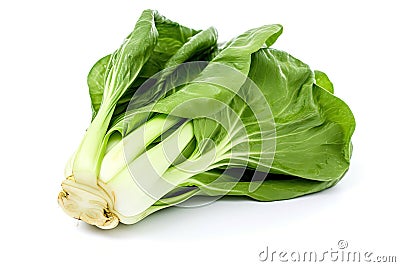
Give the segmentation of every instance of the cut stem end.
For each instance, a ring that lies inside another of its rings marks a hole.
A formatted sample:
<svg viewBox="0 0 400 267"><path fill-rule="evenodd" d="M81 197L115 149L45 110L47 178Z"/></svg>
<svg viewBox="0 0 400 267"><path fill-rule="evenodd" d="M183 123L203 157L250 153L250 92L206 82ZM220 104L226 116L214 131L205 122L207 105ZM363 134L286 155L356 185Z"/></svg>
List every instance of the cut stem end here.
<svg viewBox="0 0 400 267"><path fill-rule="evenodd" d="M58 203L69 216L84 221L89 224L96 226L103 229L111 229L117 226L119 222L119 219L113 211L113 205L111 200L107 194L98 186L95 188L76 183L71 176L62 182L62 190L58 196Z"/></svg>

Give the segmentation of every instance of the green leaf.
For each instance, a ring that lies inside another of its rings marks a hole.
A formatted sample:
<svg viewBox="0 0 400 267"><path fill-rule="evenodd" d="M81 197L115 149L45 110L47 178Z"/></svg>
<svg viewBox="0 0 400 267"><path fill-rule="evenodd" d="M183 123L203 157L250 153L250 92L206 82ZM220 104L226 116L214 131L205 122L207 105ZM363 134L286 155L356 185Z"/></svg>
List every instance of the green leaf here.
<svg viewBox="0 0 400 267"><path fill-rule="evenodd" d="M199 32L188 40L187 42L182 45L176 53L169 58L164 67L165 69L173 67L188 61L195 58L196 62L198 60L206 60L216 47L217 41L217 32L215 28L211 27Z"/></svg>
<svg viewBox="0 0 400 267"><path fill-rule="evenodd" d="M212 114L217 112L223 108L225 103L229 102L237 91L241 88L242 84L246 81L251 61L251 54L257 51L266 44L269 45L273 43L283 31L281 25L268 25L250 30L233 39L228 46L227 46L214 57L210 63L199 75L195 80L171 96L160 100L156 104L153 108L154 111L161 113L171 114L175 116L190 118ZM185 102L191 105L180 105ZM226 66L226 68L221 68L221 65ZM210 103L209 99L213 99Z"/></svg>
<svg viewBox="0 0 400 267"><path fill-rule="evenodd" d="M240 177L230 176L229 174L216 171L211 171L199 174L191 178L181 185L183 187L194 187L199 188L202 194L210 196L222 196L226 195L245 196L261 201L272 201L289 199L317 192L333 186L341 179L329 181L319 181L304 179L296 177L283 175L269 174L264 182L254 190L250 190L251 186L250 180L254 173L247 171Z"/></svg>
<svg viewBox="0 0 400 267"><path fill-rule="evenodd" d="M334 92L334 88L333 84L325 73L321 71L316 70L314 71L315 79L315 83L322 88L333 94Z"/></svg>
<svg viewBox="0 0 400 267"><path fill-rule="evenodd" d="M145 10L137 22L133 31L125 40L121 46L112 54L105 72L106 79L105 81L103 101L108 100L112 103L116 104L119 99L129 87L141 70L143 66L149 59L156 45L158 36L158 32L155 26L155 21L158 16L157 11Z"/></svg>
<svg viewBox="0 0 400 267"><path fill-rule="evenodd" d="M253 80L262 91L270 106L273 113L276 126L276 148L274 162L270 172L290 175L315 180L326 181L338 179L348 170L351 150L350 139L355 127L355 122L352 112L344 102L319 86L314 84L314 75L307 65L287 53L271 49L262 49L253 55L252 67L248 77Z"/></svg>
<svg viewBox="0 0 400 267"><path fill-rule="evenodd" d="M104 88L105 76L105 72L110 59L112 55L108 55L99 60L95 64L90 71L87 78L88 88L89 86L89 92L91 100L92 110L92 121L97 113L100 107L102 101Z"/></svg>
<svg viewBox="0 0 400 267"><path fill-rule="evenodd" d="M217 34L215 28L210 28L204 31L198 31L185 27L162 16L157 13L153 13L154 17L154 24L158 37L154 48L151 52L149 57L133 81L127 80L128 87L119 99L114 116L122 114L126 109L131 98L138 88L149 78L161 70L177 65L196 57L197 60L202 60L201 56L208 58L216 44ZM94 118L100 106L102 100L106 79L107 64L112 56L108 55L98 61L92 68L88 76L89 93L92 101L93 117ZM133 55L127 58L141 59Z"/></svg>
<svg viewBox="0 0 400 267"><path fill-rule="evenodd" d="M140 77L149 78L164 68L169 59L178 52L178 50L194 36L201 31L191 29L165 18L157 13L155 17L155 26L159 34L157 43L147 63L143 67L139 75Z"/></svg>
<svg viewBox="0 0 400 267"><path fill-rule="evenodd" d="M211 150L216 149L216 155L213 164L211 164L209 169L218 167L219 168L245 167L267 172L271 166L273 160L275 145L275 128L272 114L265 99L260 91L256 88L251 87L250 83L245 83L233 98L227 103L225 108L213 115L193 120L195 136L198 144L203 146L198 148L201 155L196 155L200 157Z"/></svg>
<svg viewBox="0 0 400 267"><path fill-rule="evenodd" d="M216 44L217 38L217 32L213 27L196 34L180 47L178 51L173 55L169 59L165 64L165 69L157 75L152 76L150 80L145 80L148 84L153 80L159 80L161 83L151 86L141 83L135 87L130 94L127 94L121 102L130 104L128 109L128 105L123 106L123 112L119 113L113 120L112 126L108 134L109 136L115 131L125 134L130 133L137 125L150 116L148 112L140 112L140 108L142 108L167 94L173 93L173 89L166 93L165 87L165 83L171 83L166 87L170 88L174 87L180 81L174 80L175 76L170 77L175 72L186 77L179 76L175 78L184 79L183 83L189 81L203 69L204 63L202 60L200 64L198 64L201 68L195 71L197 73L187 73L187 75L183 75L182 66L179 65L186 62L195 57L198 61L200 55L204 56L206 59L213 50ZM142 86L140 92L135 95L139 87ZM190 71L193 72L193 66ZM144 110L149 111L146 107ZM177 71L178 65L180 69Z"/></svg>

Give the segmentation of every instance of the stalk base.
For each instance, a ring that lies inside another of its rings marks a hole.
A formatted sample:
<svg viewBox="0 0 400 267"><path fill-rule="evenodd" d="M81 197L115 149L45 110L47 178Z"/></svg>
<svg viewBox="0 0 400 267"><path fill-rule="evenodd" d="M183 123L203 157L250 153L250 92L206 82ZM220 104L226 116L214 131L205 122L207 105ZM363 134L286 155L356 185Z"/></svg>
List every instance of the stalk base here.
<svg viewBox="0 0 400 267"><path fill-rule="evenodd" d="M103 229L111 229L117 226L119 222L119 219L113 211L113 203L110 197L98 186L95 188L83 185L75 182L72 176L62 182L62 190L58 196L58 202L65 212L72 217L86 222L87 223Z"/></svg>

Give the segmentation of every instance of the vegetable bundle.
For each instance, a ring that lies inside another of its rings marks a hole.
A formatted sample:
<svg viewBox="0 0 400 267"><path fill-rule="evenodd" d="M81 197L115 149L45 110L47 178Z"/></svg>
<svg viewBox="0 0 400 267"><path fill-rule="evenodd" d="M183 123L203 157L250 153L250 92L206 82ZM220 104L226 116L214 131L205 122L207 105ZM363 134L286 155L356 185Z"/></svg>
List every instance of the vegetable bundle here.
<svg viewBox="0 0 400 267"><path fill-rule="evenodd" d="M223 44L217 43L217 34L214 28L201 31L190 29L169 20L151 10L144 10L133 31L115 52L100 59L88 73L88 83L93 113L91 122L78 149L67 165L61 191L58 197L59 204L70 216L105 229L113 228L119 223L132 224L158 210L187 201L194 196L207 196L213 199L226 195L241 195L262 201L287 199L319 191L335 185L348 170L352 147L350 140L355 127L355 120L349 107L333 94L333 85L323 72L310 70L309 66L285 52L270 48L283 31L281 25L268 25L250 30Z"/></svg>

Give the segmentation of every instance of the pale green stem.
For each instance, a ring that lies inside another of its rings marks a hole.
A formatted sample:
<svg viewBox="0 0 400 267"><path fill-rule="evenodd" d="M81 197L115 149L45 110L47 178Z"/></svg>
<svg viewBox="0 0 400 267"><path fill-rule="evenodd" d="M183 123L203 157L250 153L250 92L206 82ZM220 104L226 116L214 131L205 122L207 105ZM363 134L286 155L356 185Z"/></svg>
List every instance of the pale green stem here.
<svg viewBox="0 0 400 267"><path fill-rule="evenodd" d="M163 141L141 155L132 162L108 182L104 186L105 190L114 197L114 203L116 212L122 217L126 217L135 216L145 211L157 201L174 188L174 185L169 183L162 179L162 175L171 165L182 152L192 139L194 135L191 121L185 123Z"/></svg>
<svg viewBox="0 0 400 267"><path fill-rule="evenodd" d="M102 161L99 177L104 183L106 183L119 173L126 165L130 163L143 153L148 145L165 132L180 121L181 119L173 116L169 116L162 114L153 118L126 136L105 155Z"/></svg>
<svg viewBox="0 0 400 267"><path fill-rule="evenodd" d="M76 153L73 165L73 173L75 181L84 185L95 187L97 186L97 179L100 167L101 161L105 148L103 141L107 131L113 112L114 108L105 108L109 105L102 104L97 115L87 130L83 139Z"/></svg>

